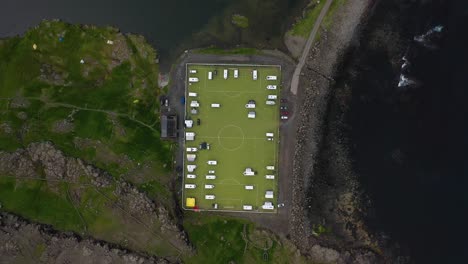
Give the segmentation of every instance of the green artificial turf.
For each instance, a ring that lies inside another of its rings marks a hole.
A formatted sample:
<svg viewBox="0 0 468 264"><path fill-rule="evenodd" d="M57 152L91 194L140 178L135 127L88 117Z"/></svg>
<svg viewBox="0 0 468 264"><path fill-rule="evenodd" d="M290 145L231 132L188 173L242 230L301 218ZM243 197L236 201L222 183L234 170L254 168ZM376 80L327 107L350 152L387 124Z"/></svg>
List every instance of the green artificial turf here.
<svg viewBox="0 0 468 264"><path fill-rule="evenodd" d="M253 211L276 212L275 210L262 210L261 206L266 200L275 203L277 194L277 164L279 136L279 98L281 70L279 66L247 66L225 65L197 65L189 64L188 70L194 69L198 72L187 76L199 78L199 82L188 84L186 98L187 119L194 119L194 127L186 128L186 132L196 132L195 141L185 141L185 148L190 147L198 148L197 156L195 162L189 162L185 159L185 168L184 184L196 184L196 189L184 189L184 204L187 197L195 197L197 206L201 209L212 209L214 203L218 203L218 210L243 211L243 205L253 205ZM195 100L200 103L199 112L196 116L190 113L190 103ZM267 95L277 95L276 105L266 105ZM258 173L254 176L244 176L243 172L248 166ZM186 168L187 164L193 164L198 165L194 173L189 173ZM210 169L215 171L216 179L210 180L205 178ZM199 145L202 141L210 144L210 150L200 150ZM266 199L264 193L269 190L274 191L275 199ZM256 109L249 109L245 107L249 100L256 101ZM266 75L274 75L279 77L277 81L266 81ZM213 76L213 80L208 80L208 72L217 70L217 76ZM256 111L256 118L250 120L247 116L249 111ZM253 81L252 74L253 68L258 70L258 79ZM274 141L267 141L266 133L274 133ZM268 84L277 85L277 90L266 90ZM227 81L223 77L223 69L228 69L229 75ZM207 164L207 160L217 160L217 165L213 166ZM239 69L239 78L233 78L234 69ZM272 180L264 178L268 174L274 174L276 179ZM196 179L187 179L186 174L196 174ZM215 195L215 200L206 200L205 195ZM188 92L196 92L198 97L188 97ZM245 185L254 185L254 190L245 190ZM265 168L270 165L275 166L275 171L269 171ZM205 189L205 184L211 184L216 186L212 189ZM221 108L211 108L212 103L219 103ZM196 124L197 118L201 121L200 125Z"/></svg>

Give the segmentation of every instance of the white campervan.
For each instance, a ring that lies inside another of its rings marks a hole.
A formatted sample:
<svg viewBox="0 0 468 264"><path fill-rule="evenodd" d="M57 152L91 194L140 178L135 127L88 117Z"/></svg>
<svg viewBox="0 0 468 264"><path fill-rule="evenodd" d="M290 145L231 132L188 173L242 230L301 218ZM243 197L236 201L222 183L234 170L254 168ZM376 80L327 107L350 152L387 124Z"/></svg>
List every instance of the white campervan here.
<svg viewBox="0 0 468 264"><path fill-rule="evenodd" d="M272 100L276 100L277 99L277 95L269 95L268 94L267 99Z"/></svg>
<svg viewBox="0 0 468 264"><path fill-rule="evenodd" d="M214 200L215 199L215 195L205 195L205 199L210 200Z"/></svg>
<svg viewBox="0 0 468 264"><path fill-rule="evenodd" d="M189 97L197 97L197 93L193 92L189 92Z"/></svg>
<svg viewBox="0 0 468 264"><path fill-rule="evenodd" d="M192 174L187 174L187 178L191 179L195 179L196 177L196 175Z"/></svg>
<svg viewBox="0 0 468 264"><path fill-rule="evenodd" d="M250 205L243 205L243 210L248 210L249 211L253 209L254 208Z"/></svg>
<svg viewBox="0 0 468 264"><path fill-rule="evenodd" d="M267 102L266 100L266 105L275 105L275 101L269 100Z"/></svg>
<svg viewBox="0 0 468 264"><path fill-rule="evenodd" d="M276 90L277 86L275 85L267 85L267 89L270 90Z"/></svg>
<svg viewBox="0 0 468 264"><path fill-rule="evenodd" d="M197 82L200 80L198 78L194 77L190 77L189 80L189 82Z"/></svg>
<svg viewBox="0 0 468 264"><path fill-rule="evenodd" d="M267 75L266 80L277 80L277 76L268 76Z"/></svg>
<svg viewBox="0 0 468 264"><path fill-rule="evenodd" d="M234 69L234 73L233 77L236 78L238 78L238 69Z"/></svg>
<svg viewBox="0 0 468 264"><path fill-rule="evenodd" d="M246 185L245 188L245 190L253 190L254 188L254 186L252 185Z"/></svg>
<svg viewBox="0 0 468 264"><path fill-rule="evenodd" d="M209 165L217 165L217 161L213 160L210 160L206 163Z"/></svg>
<svg viewBox="0 0 468 264"><path fill-rule="evenodd" d="M223 75L224 79L227 79L228 77L228 70L226 69L224 69Z"/></svg>
<svg viewBox="0 0 468 264"><path fill-rule="evenodd" d="M185 184L185 188L188 189L195 189L196 187L196 185L194 184Z"/></svg>
<svg viewBox="0 0 468 264"><path fill-rule="evenodd" d="M266 137L274 137L274 133L266 133Z"/></svg>
<svg viewBox="0 0 468 264"><path fill-rule="evenodd" d="M219 108L220 106L221 105L217 103L214 103L210 105L212 106L210 107L215 108Z"/></svg>
<svg viewBox="0 0 468 264"><path fill-rule="evenodd" d="M268 179L273 179L276 177L273 175L266 175L265 178Z"/></svg>
<svg viewBox="0 0 468 264"><path fill-rule="evenodd" d="M253 70L252 75L253 80L257 80L257 70Z"/></svg>
<svg viewBox="0 0 468 264"><path fill-rule="evenodd" d="M214 185L210 184L205 184L205 189L213 189L214 187Z"/></svg>
<svg viewBox="0 0 468 264"><path fill-rule="evenodd" d="M212 80L213 73L211 72L212 71L208 72L208 79L211 80Z"/></svg>
<svg viewBox="0 0 468 264"><path fill-rule="evenodd" d="M214 175L206 175L206 179L208 180L212 180L216 179L216 176Z"/></svg>
<svg viewBox="0 0 468 264"><path fill-rule="evenodd" d="M190 73L195 74L193 73L197 73L197 70L190 70Z"/></svg>
<svg viewBox="0 0 468 264"><path fill-rule="evenodd" d="M266 169L269 170L274 170L275 168L276 167L269 165L271 166L266 166Z"/></svg>

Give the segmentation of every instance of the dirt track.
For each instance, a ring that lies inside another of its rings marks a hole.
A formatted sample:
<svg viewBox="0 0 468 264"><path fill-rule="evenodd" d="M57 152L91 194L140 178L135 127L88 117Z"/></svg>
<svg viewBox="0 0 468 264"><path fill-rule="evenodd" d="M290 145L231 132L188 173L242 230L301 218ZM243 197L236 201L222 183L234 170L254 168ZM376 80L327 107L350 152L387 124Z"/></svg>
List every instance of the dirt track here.
<svg viewBox="0 0 468 264"><path fill-rule="evenodd" d="M222 214L246 218L258 224L259 226L270 229L276 233L286 236L289 232L289 220L292 197L292 180L291 176L292 172L292 159L294 151L296 120L294 110L296 99L290 92L290 83L295 64L292 59L280 52L276 51L263 51L261 55L221 55L199 54L192 52L188 52L183 54L177 63L171 74L170 98L172 111L177 112L179 117L179 128L183 128L182 120L184 115L184 107L180 102L180 97L184 96L185 82L185 63L207 63L270 64L281 65L282 69L282 91L281 98L287 99L289 108L292 115L288 121L282 123L280 129L280 162L279 185L279 192L278 203L285 203L285 207L279 209L277 214L237 213L224 213ZM178 165L182 165L183 153L181 148L177 153L177 157L176 161ZM178 142L179 146L183 146L183 129L180 129ZM181 186L181 172L178 174L179 186ZM180 191L177 197L181 197ZM180 187L176 190L181 190Z"/></svg>

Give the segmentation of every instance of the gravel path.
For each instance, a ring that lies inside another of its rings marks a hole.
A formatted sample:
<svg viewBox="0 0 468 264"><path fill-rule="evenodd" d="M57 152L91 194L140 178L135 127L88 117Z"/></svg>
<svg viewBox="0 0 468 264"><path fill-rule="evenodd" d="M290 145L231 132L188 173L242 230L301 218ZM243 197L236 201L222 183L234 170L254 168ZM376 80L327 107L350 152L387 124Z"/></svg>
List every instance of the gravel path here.
<svg viewBox="0 0 468 264"><path fill-rule="evenodd" d="M299 80L300 75L303 67L306 62L306 60L310 51L315 38L320 28L320 26L333 0L327 0L318 17L314 24L312 31L310 33L303 50L300 58L294 72L291 83L291 90L292 94L296 95L298 90Z"/></svg>

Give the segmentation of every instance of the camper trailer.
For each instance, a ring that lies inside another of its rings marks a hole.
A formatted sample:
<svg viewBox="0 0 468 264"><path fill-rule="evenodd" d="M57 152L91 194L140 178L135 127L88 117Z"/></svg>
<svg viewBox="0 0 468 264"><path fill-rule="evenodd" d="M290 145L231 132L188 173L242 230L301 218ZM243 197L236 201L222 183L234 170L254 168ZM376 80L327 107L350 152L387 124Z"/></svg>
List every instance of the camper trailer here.
<svg viewBox="0 0 468 264"><path fill-rule="evenodd" d="M213 189L214 187L214 185L210 184L205 184L205 189Z"/></svg>
<svg viewBox="0 0 468 264"><path fill-rule="evenodd" d="M224 69L223 74L224 79L228 79L228 70L226 69Z"/></svg>
<svg viewBox="0 0 468 264"><path fill-rule="evenodd" d="M197 93L193 92L189 92L189 97L197 97Z"/></svg>
<svg viewBox="0 0 468 264"><path fill-rule="evenodd" d="M216 176L214 175L206 175L206 179L208 180L212 180L216 179Z"/></svg>
<svg viewBox="0 0 468 264"><path fill-rule="evenodd" d="M276 177L273 175L266 175L265 178L268 179L272 180Z"/></svg>
<svg viewBox="0 0 468 264"><path fill-rule="evenodd" d="M190 77L189 80L189 82L194 83L199 81L199 79L195 77Z"/></svg>
<svg viewBox="0 0 468 264"><path fill-rule="evenodd" d="M215 199L215 195L205 195L205 199L210 200L214 200Z"/></svg>
<svg viewBox="0 0 468 264"><path fill-rule="evenodd" d="M234 69L234 73L233 76L234 78L238 78L238 71L239 73L238 69Z"/></svg>
<svg viewBox="0 0 468 264"><path fill-rule="evenodd" d="M196 187L196 185L194 184L185 184L185 188L188 189L195 189Z"/></svg>
<svg viewBox="0 0 468 264"><path fill-rule="evenodd" d="M249 205L243 205L243 210L245 210L249 211L253 209L253 206Z"/></svg>
<svg viewBox="0 0 468 264"><path fill-rule="evenodd" d="M189 71L192 75L193 74L198 73L196 72L198 71L193 69Z"/></svg>
<svg viewBox="0 0 468 264"><path fill-rule="evenodd" d="M257 80L257 70L253 70L252 75L253 80Z"/></svg>
<svg viewBox="0 0 468 264"><path fill-rule="evenodd" d="M277 95L268 95L267 98L269 100L276 100L277 99Z"/></svg>
<svg viewBox="0 0 468 264"><path fill-rule="evenodd" d="M195 179L196 177L196 175L192 174L187 174L187 178L191 179Z"/></svg>
<svg viewBox="0 0 468 264"><path fill-rule="evenodd" d="M276 90L277 86L275 85L267 85L267 89L270 90Z"/></svg>
<svg viewBox="0 0 468 264"><path fill-rule="evenodd" d="M220 108L220 104L216 103L214 103L210 105L212 106L210 107L215 108Z"/></svg>
<svg viewBox="0 0 468 264"><path fill-rule="evenodd" d="M211 80L212 80L213 76L213 74L210 70L210 72L208 72L208 79Z"/></svg>
<svg viewBox="0 0 468 264"><path fill-rule="evenodd" d="M275 101L269 100L267 100L266 103L266 105L275 105Z"/></svg>
<svg viewBox="0 0 468 264"><path fill-rule="evenodd" d="M267 75L266 80L277 80L277 76L268 76Z"/></svg>
<svg viewBox="0 0 468 264"><path fill-rule="evenodd" d="M209 165L217 165L217 161L213 160L210 160L206 163Z"/></svg>
<svg viewBox="0 0 468 264"><path fill-rule="evenodd" d="M254 188L254 186L252 185L246 185L245 188L245 190L253 190Z"/></svg>

